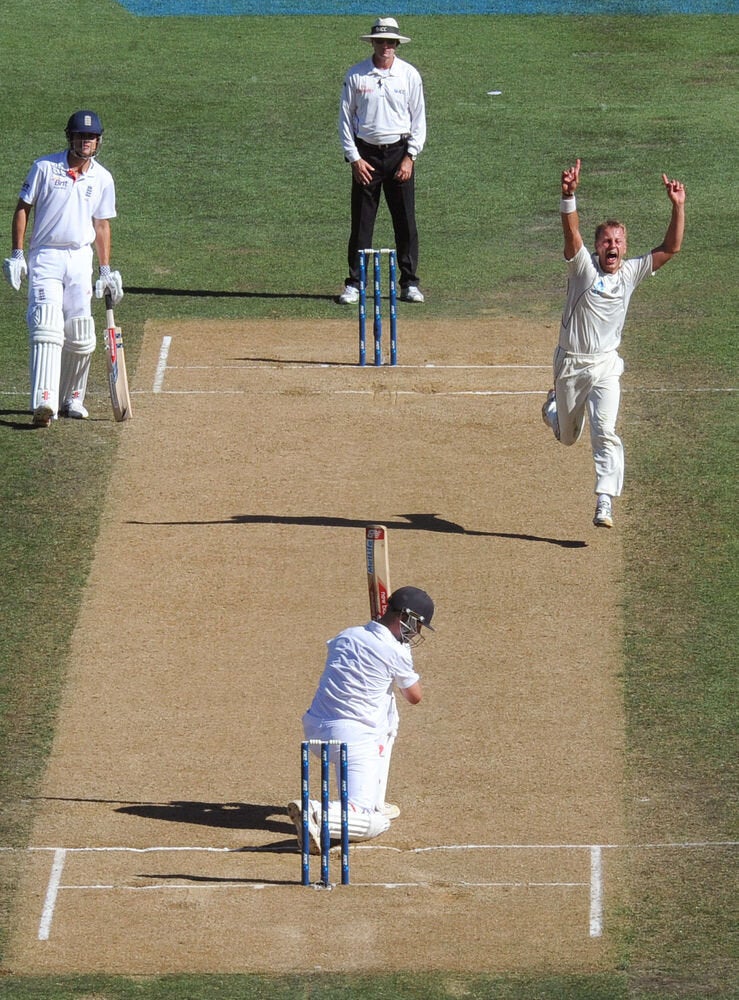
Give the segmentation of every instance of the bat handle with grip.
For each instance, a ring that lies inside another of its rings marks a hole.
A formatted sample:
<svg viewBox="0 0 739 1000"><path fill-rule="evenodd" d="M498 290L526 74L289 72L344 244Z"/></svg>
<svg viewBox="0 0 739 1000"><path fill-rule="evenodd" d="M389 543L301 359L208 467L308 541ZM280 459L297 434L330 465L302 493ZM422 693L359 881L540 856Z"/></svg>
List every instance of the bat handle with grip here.
<svg viewBox="0 0 739 1000"><path fill-rule="evenodd" d="M106 289L104 295L104 299L106 310L106 323L108 328L111 328L115 326L112 295L110 290Z"/></svg>

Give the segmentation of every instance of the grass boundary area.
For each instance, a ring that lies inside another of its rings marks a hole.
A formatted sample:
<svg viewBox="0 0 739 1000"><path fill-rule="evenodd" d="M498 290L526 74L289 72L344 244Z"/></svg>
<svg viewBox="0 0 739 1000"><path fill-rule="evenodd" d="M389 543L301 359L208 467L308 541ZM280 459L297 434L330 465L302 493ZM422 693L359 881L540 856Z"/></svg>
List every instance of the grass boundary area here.
<svg viewBox="0 0 739 1000"><path fill-rule="evenodd" d="M14 987L23 991L4 994L0 979L0 996L12 996L17 1000L72 1000L94 996L98 1000L137 1000L144 995L147 1000L294 1000L349 1000L360 997L364 1000L448 1000L454 996L473 1000L625 1000L628 994L625 976L518 977L463 977L442 973L432 974L421 972L401 975L362 977L308 974L304 976L275 977L255 976L171 976L149 979L129 980L107 977L62 977L49 983L49 978L17 980Z"/></svg>

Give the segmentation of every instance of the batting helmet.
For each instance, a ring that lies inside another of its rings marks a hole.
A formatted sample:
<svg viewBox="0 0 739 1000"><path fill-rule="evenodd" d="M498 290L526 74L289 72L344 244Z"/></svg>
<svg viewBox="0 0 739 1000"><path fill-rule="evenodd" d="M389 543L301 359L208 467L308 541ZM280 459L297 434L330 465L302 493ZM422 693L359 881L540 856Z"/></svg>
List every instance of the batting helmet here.
<svg viewBox="0 0 739 1000"><path fill-rule="evenodd" d="M416 587L406 586L398 589L391 594L387 605L394 611L411 615L422 625L434 631L430 623L434 612L434 602L426 592Z"/></svg>
<svg viewBox="0 0 739 1000"><path fill-rule="evenodd" d="M73 133L88 133L102 136L104 131L100 120L98 116L95 112L88 110L79 110L72 114L67 123L65 131L68 140Z"/></svg>

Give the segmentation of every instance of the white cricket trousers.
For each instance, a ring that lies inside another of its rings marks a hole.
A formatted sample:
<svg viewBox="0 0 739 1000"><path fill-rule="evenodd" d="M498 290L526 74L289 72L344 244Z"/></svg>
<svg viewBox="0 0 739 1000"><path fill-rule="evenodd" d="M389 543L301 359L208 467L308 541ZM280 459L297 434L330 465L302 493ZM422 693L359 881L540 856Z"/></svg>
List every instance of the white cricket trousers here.
<svg viewBox="0 0 739 1000"><path fill-rule="evenodd" d="M31 315L35 307L41 305L56 305L62 309L65 321L73 318L91 316L93 250L91 246L85 246L76 249L41 247L29 253L28 262L29 279L28 314Z"/></svg>
<svg viewBox="0 0 739 1000"><path fill-rule="evenodd" d="M595 467L595 494L605 493L616 498L621 495L624 477L624 451L622 442L615 430L620 402L620 377L624 370L624 362L616 350L596 355L574 355L557 346L553 361L557 412L561 443L570 447L579 439L583 431L586 413L589 422L591 446Z"/></svg>
<svg viewBox="0 0 739 1000"><path fill-rule="evenodd" d="M335 740L348 743L348 800L359 809L374 810L380 808L384 802L385 787L387 782L387 771L384 759L385 739L359 723L342 720L324 722L314 719L307 711L302 719L305 738L309 740ZM337 747L332 746L330 750L338 785L339 756ZM318 755L321 748L314 746L311 750Z"/></svg>

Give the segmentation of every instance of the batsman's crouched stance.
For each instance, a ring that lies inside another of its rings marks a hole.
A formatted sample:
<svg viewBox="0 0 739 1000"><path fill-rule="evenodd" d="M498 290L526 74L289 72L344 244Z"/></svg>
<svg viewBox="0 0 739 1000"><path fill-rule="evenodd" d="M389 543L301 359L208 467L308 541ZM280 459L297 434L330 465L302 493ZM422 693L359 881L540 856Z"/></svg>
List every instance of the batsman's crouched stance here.
<svg viewBox="0 0 739 1000"><path fill-rule="evenodd" d="M432 630L433 602L427 593L415 587L402 587L391 594L386 612L380 620L346 629L328 642L328 655L314 698L302 721L305 738L312 741L337 741L330 749L338 780L338 743L348 743L349 840L354 842L369 840L383 833L400 814L399 807L385 802L391 754L400 721L394 694L396 687L409 704L418 704L422 697L419 675L414 671L411 648L423 640L422 626ZM320 803L311 800L309 818L310 849L313 854L320 853ZM341 832L341 802L332 801L329 806L329 831L332 839L339 840ZM293 801L288 804L288 813L295 825L300 845L302 841L301 802Z"/></svg>

